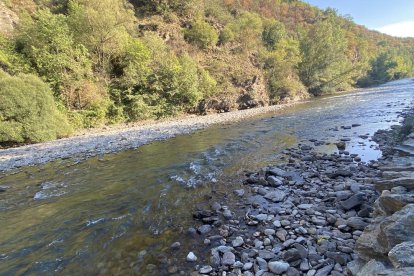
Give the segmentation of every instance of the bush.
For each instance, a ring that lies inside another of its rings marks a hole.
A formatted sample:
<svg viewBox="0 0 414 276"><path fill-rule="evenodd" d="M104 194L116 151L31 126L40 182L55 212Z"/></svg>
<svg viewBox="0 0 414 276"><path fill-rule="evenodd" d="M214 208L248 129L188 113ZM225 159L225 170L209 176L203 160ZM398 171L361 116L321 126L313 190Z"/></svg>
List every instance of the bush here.
<svg viewBox="0 0 414 276"><path fill-rule="evenodd" d="M0 106L0 144L28 143L39 142L56 139L67 135L72 131L64 115L58 111L53 98L52 93L49 87L37 77L32 75L25 75L11 76L2 72L0 75Z"/></svg>
<svg viewBox="0 0 414 276"><path fill-rule="evenodd" d="M218 35L215 29L210 25L206 22L200 19L197 19L192 25L191 29L186 30L184 36L187 41L196 45L203 49L216 45L218 41Z"/></svg>

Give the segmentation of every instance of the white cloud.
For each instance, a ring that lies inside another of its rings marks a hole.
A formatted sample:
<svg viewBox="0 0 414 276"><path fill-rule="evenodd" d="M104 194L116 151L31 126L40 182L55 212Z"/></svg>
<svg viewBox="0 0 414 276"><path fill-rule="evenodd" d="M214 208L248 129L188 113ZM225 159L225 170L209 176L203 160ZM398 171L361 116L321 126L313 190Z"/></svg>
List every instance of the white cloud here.
<svg viewBox="0 0 414 276"><path fill-rule="evenodd" d="M400 37L414 37L414 21L407 21L403 22L400 22L383 26L384 27L377 28L376 30L389 35Z"/></svg>

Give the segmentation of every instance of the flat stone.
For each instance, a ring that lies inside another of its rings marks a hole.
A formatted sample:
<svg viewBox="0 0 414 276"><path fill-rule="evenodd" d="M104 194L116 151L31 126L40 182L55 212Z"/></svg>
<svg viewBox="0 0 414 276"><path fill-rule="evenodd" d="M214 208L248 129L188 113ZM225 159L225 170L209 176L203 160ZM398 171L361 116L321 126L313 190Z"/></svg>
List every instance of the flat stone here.
<svg viewBox="0 0 414 276"><path fill-rule="evenodd" d="M358 217L352 217L348 219L346 223L347 223L348 226L354 229L360 230L364 230L368 223L363 220L365 219Z"/></svg>
<svg viewBox="0 0 414 276"><path fill-rule="evenodd" d="M287 172L281 169L277 168L271 168L267 171L270 175L282 177L286 177L288 175Z"/></svg>
<svg viewBox="0 0 414 276"><path fill-rule="evenodd" d="M202 266L199 271L201 274L210 274L208 273L212 272L213 268L209 265L205 265L207 266Z"/></svg>
<svg viewBox="0 0 414 276"><path fill-rule="evenodd" d="M286 194L282 191L277 190L277 191L268 192L264 197L265 198L273 202L279 202L283 201L286 196Z"/></svg>
<svg viewBox="0 0 414 276"><path fill-rule="evenodd" d="M281 186L283 183L284 182L280 179L272 175L267 177L267 181L269 185L269 186L276 187Z"/></svg>
<svg viewBox="0 0 414 276"><path fill-rule="evenodd" d="M260 269L263 270L267 269L268 264L266 260L260 257L256 257L256 262Z"/></svg>
<svg viewBox="0 0 414 276"><path fill-rule="evenodd" d="M300 209L306 210L311 208L315 205L312 204L301 204L297 206L299 209Z"/></svg>
<svg viewBox="0 0 414 276"><path fill-rule="evenodd" d="M212 230L212 226L207 224L205 225L201 225L203 226L198 227L197 231L202 235L204 235L208 233Z"/></svg>
<svg viewBox="0 0 414 276"><path fill-rule="evenodd" d="M289 269L290 265L289 264L285 262L276 261L274 262L269 262L268 265L268 269L272 272L276 274L281 274L285 272Z"/></svg>
<svg viewBox="0 0 414 276"><path fill-rule="evenodd" d="M235 255L231 252L226 252L223 254L222 263L223 265L227 265L232 266L235 262Z"/></svg>
<svg viewBox="0 0 414 276"><path fill-rule="evenodd" d="M239 236L235 238L232 242L232 246L235 247L239 247L243 245L244 243L244 241L242 237Z"/></svg>
<svg viewBox="0 0 414 276"><path fill-rule="evenodd" d="M270 236L274 235L276 231L273 229L265 229L264 232L265 235Z"/></svg>
<svg viewBox="0 0 414 276"><path fill-rule="evenodd" d="M334 267L334 265L332 264L327 266L326 266L320 269L316 272L315 276L328 276L330 272L331 272Z"/></svg>
<svg viewBox="0 0 414 276"><path fill-rule="evenodd" d="M260 250L258 253L259 257L265 259L265 260L269 260L274 258L276 257L275 253L272 252L267 250Z"/></svg>
<svg viewBox="0 0 414 276"><path fill-rule="evenodd" d="M340 202L340 204L345 210L349 210L354 208L364 203L365 201L365 199L364 194L360 193L359 193L352 196L346 200Z"/></svg>

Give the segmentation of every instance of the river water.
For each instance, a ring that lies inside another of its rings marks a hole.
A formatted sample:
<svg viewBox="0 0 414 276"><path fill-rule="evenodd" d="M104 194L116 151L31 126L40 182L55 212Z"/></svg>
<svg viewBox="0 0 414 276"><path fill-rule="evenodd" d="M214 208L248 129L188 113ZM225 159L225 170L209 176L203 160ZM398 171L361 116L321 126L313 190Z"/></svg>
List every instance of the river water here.
<svg viewBox="0 0 414 276"><path fill-rule="evenodd" d="M347 151L360 155L364 163L382 156L376 144L363 136L372 134L379 129L385 129L399 122L401 112L414 101L414 81L402 80L374 88L346 94L316 99L273 113L264 115L238 123L213 127L191 134L144 146L134 150L92 158L86 161L62 160L39 166L25 168L0 178L0 185L10 187L6 192L0 193L0 275L25 274L124 274L146 275L146 265L168 266L168 262L184 262L187 250L200 251L200 245L185 236L186 229L192 225L191 211L216 193L229 193L241 185L239 180L245 170L252 170L279 162L283 156L283 150L299 143L313 144L308 139L324 141L325 145L317 147L318 151L330 153L337 150L333 143L344 137L351 139L347 144ZM169 246L176 240L183 242L183 248L177 253L171 253ZM340 127L361 124L348 130Z"/></svg>

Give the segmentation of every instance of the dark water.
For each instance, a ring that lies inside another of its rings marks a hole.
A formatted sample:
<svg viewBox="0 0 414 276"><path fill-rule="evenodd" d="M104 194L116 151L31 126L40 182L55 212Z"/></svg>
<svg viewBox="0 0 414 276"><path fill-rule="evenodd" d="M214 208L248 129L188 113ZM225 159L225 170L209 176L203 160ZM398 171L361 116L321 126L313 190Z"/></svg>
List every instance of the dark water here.
<svg viewBox="0 0 414 276"><path fill-rule="evenodd" d="M235 124L215 127L162 142L157 142L132 151L102 156L79 163L72 161L58 161L46 165L22 169L16 174L0 177L0 184L11 187L4 193L0 193L0 274L83 274L144 274L147 263L159 264L168 259L182 260L187 252L198 245L184 241L182 252L172 256L168 248L172 242L183 239L184 232L192 222L190 212L196 205L205 201L211 194L213 189L223 192L230 191L239 184L233 180L242 176L244 170L256 169L279 161L283 150L299 142L314 139L334 142L343 137L350 137L347 148L352 153L359 153L365 162L376 159L382 155L374 143L358 136L367 134L372 135L376 130L387 128L398 121L400 112L414 100L414 81L404 80L364 91L310 101L273 114L269 114ZM318 151L331 152L337 150L333 144L318 147ZM339 127L360 123L361 126L345 130Z"/></svg>

